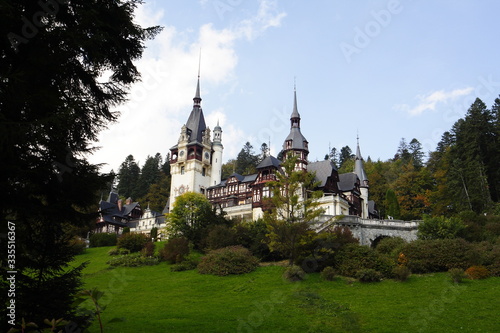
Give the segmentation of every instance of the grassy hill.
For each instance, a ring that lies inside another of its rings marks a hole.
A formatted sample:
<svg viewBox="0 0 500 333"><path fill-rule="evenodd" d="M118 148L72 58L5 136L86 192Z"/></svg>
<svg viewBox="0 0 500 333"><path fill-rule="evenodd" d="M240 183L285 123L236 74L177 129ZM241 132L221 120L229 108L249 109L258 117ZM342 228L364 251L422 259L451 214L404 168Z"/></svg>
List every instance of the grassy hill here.
<svg viewBox="0 0 500 333"><path fill-rule="evenodd" d="M106 263L110 258L107 254L109 247L88 249L85 254L77 256L75 264L90 260L88 267L83 271L86 289L97 287L106 293L100 303L107 306L102 315L105 332L148 332L381 332L496 332L500 330L498 311L500 295L500 277L473 281L467 280L458 286L451 283L446 274L412 275L406 283L386 279L380 283L365 284L346 279L334 281L322 281L318 274L310 274L305 281L294 283L284 281L281 277L284 268L277 266L260 267L255 271L245 275L221 277L199 274L195 271L170 272L169 265L162 263L156 266L110 269ZM126 321L106 323L113 318L122 318ZM95 322L90 332L99 332L98 326Z"/></svg>

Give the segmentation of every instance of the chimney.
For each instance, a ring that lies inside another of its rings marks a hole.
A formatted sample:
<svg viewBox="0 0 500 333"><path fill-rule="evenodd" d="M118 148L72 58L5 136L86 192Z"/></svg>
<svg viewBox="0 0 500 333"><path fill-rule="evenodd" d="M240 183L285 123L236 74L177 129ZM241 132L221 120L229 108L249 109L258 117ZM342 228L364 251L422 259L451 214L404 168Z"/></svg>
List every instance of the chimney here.
<svg viewBox="0 0 500 333"><path fill-rule="evenodd" d="M118 205L118 209L121 213L122 209L122 199L119 199L117 203Z"/></svg>

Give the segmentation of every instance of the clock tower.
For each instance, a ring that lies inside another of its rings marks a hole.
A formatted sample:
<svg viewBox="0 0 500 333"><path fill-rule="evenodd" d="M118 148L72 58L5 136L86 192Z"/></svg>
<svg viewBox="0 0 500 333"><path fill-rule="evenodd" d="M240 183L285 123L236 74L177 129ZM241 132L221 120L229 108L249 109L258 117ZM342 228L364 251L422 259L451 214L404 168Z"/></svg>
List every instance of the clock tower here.
<svg viewBox="0 0 500 333"><path fill-rule="evenodd" d="M185 125L182 126L180 136L177 144L170 149L171 179L170 203L169 208L171 210L177 196L189 191L205 194L206 188L214 185L213 182L220 183L220 174L222 163L222 148L221 137L222 129L217 124L214 134L214 143L210 137L210 130L206 125L201 105L200 88L200 78L198 74L198 78L193 108Z"/></svg>

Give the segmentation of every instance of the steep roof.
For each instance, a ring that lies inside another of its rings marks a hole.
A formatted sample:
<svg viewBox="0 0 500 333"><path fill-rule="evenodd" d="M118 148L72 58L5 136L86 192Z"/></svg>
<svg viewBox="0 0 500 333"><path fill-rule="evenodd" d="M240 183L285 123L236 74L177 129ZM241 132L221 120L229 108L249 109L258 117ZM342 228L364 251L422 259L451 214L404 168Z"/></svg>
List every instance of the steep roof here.
<svg viewBox="0 0 500 333"><path fill-rule="evenodd" d="M280 167L281 163L278 159L271 155L268 155L262 162L261 161L257 167L257 169L259 169L268 167L272 166L278 168Z"/></svg>
<svg viewBox="0 0 500 333"><path fill-rule="evenodd" d="M365 182L367 182L368 178L364 169L363 163L363 159L360 152L359 141L358 139L357 149L356 151L355 164L354 173L357 175L361 183L361 186L366 186Z"/></svg>
<svg viewBox="0 0 500 333"><path fill-rule="evenodd" d="M338 186L339 190L344 191L350 191L354 189L358 178L356 174L354 173L345 173L339 175L339 179Z"/></svg>
<svg viewBox="0 0 500 333"><path fill-rule="evenodd" d="M315 180L320 182L320 187L324 187L326 184L327 180L332 174L332 172L337 170L333 163L334 162L328 161L330 160L325 160L323 161L312 162L308 164L307 169L308 172L315 172L316 176Z"/></svg>

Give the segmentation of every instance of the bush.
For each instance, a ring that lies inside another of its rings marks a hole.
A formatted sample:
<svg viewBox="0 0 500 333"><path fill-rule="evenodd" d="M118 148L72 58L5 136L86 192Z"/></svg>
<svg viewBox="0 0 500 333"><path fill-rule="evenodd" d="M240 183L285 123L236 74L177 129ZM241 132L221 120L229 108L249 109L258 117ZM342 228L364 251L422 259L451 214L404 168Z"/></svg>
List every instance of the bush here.
<svg viewBox="0 0 500 333"><path fill-rule="evenodd" d="M130 251L127 249L126 249L113 248L108 251L108 255L112 256L121 255L125 255L130 254Z"/></svg>
<svg viewBox="0 0 500 333"><path fill-rule="evenodd" d="M242 222L238 223L233 227L235 235L236 244L238 244L249 249L253 255L262 260L273 261L284 259L278 251L271 252L268 246L264 241L268 232L266 224L262 219L250 222Z"/></svg>
<svg viewBox="0 0 500 333"><path fill-rule="evenodd" d="M355 277L358 271L364 269L374 269L381 273L386 277L392 277L392 270L395 265L393 260L380 254L368 246L364 246L357 244L346 244L335 256L335 264L334 268L336 268L339 274L344 276Z"/></svg>
<svg viewBox="0 0 500 333"><path fill-rule="evenodd" d="M231 246L211 251L202 258L198 266L198 272L202 274L210 274L222 276L233 274L241 274L250 272L254 270L258 267L258 259L253 256L249 250L241 246Z"/></svg>
<svg viewBox="0 0 500 333"><path fill-rule="evenodd" d="M147 242L141 251L141 255L145 257L152 257L154 256L155 248L155 244L152 242Z"/></svg>
<svg viewBox="0 0 500 333"><path fill-rule="evenodd" d="M402 265L400 265L393 268L392 272L394 279L395 279L402 282L407 280L411 274L411 270L406 266Z"/></svg>
<svg viewBox="0 0 500 333"><path fill-rule="evenodd" d="M327 268L326 266L320 274L321 278L327 281L331 281L335 280L336 276L336 273L333 267L328 266Z"/></svg>
<svg viewBox="0 0 500 333"><path fill-rule="evenodd" d="M152 257L143 257L139 254L129 254L131 255L126 255L113 258L107 262L110 266L115 267L123 266L124 267L129 267L150 266L155 265L159 263L158 258Z"/></svg>
<svg viewBox="0 0 500 333"><path fill-rule="evenodd" d="M289 267L288 267L283 273L282 277L287 280L292 282L301 281L305 279L306 277L306 273L301 267L294 265Z"/></svg>
<svg viewBox="0 0 500 333"><path fill-rule="evenodd" d="M118 240L117 245L118 248L122 248L127 249L132 253L141 251L144 247L150 240L147 235L138 233L126 233L121 236Z"/></svg>
<svg viewBox="0 0 500 333"><path fill-rule="evenodd" d="M187 255L188 255L190 251L189 242L186 238L182 237L173 238L168 241L160 251L159 253L162 260L170 262L172 264L181 263Z"/></svg>
<svg viewBox="0 0 500 333"><path fill-rule="evenodd" d="M235 231L225 225L217 225L212 227L204 241L205 246L208 251L234 245L237 245Z"/></svg>
<svg viewBox="0 0 500 333"><path fill-rule="evenodd" d="M470 266L465 272L468 278L475 280L476 279L484 279L489 277L490 273L486 267L482 266Z"/></svg>
<svg viewBox="0 0 500 333"><path fill-rule="evenodd" d="M69 245L71 249L71 250L75 255L82 254L85 252L87 246L86 241L81 238L76 236L70 240Z"/></svg>
<svg viewBox="0 0 500 333"><path fill-rule="evenodd" d="M461 283L464 278L466 278L466 275L463 269L459 268L451 268L448 272L450 278L452 282L457 283Z"/></svg>
<svg viewBox="0 0 500 333"><path fill-rule="evenodd" d="M361 282L366 282L364 283L371 282L380 282L382 278L382 274L379 272L373 269L360 269L356 274L356 278Z"/></svg>
<svg viewBox="0 0 500 333"><path fill-rule="evenodd" d="M403 239L399 237L385 237L379 241L375 248L375 250L379 253L393 257L397 256L401 251L402 247L408 243Z"/></svg>
<svg viewBox="0 0 500 333"><path fill-rule="evenodd" d="M439 239L435 240L419 240L409 243L403 247L402 251L408 260L408 266L413 273L445 272L452 268L460 268L465 269L477 263L478 258L480 257L473 245L462 239Z"/></svg>
<svg viewBox="0 0 500 333"><path fill-rule="evenodd" d="M98 247L111 246L115 246L117 243L117 235L114 233L96 233L90 236L90 247Z"/></svg>

